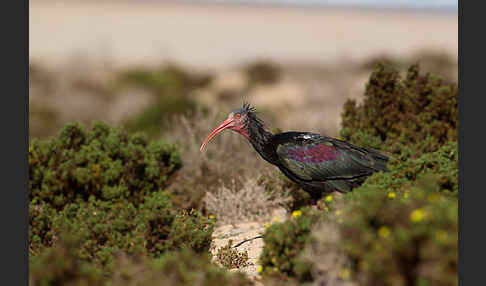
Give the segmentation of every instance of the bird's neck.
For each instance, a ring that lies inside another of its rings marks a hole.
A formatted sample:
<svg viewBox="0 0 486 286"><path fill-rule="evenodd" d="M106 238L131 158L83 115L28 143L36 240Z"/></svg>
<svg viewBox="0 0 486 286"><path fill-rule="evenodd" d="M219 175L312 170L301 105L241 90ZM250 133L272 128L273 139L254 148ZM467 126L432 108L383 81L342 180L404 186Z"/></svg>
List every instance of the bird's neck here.
<svg viewBox="0 0 486 286"><path fill-rule="evenodd" d="M265 129L261 124L253 124L249 126L248 131L248 139L254 148L265 160L269 161L270 159L264 151L264 148L267 143L274 134L266 130Z"/></svg>

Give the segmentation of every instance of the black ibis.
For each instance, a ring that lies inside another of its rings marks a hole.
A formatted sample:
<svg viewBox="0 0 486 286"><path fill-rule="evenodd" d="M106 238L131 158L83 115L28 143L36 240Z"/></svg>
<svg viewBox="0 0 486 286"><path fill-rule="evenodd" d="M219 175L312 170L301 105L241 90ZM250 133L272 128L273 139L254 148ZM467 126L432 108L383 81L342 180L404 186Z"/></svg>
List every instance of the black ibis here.
<svg viewBox="0 0 486 286"><path fill-rule="evenodd" d="M219 133L227 129L237 132L245 137L264 160L276 166L290 179L298 184L315 199L321 196L335 191L345 193L362 184L367 177L376 172L387 170L388 157L376 150L369 148L357 146L338 139L323 136L319 134L308 132L288 132L273 134L265 129L263 121L257 117L255 109L245 102L242 108L233 110L224 121L215 128L205 139L200 148L202 153L208 143Z"/></svg>

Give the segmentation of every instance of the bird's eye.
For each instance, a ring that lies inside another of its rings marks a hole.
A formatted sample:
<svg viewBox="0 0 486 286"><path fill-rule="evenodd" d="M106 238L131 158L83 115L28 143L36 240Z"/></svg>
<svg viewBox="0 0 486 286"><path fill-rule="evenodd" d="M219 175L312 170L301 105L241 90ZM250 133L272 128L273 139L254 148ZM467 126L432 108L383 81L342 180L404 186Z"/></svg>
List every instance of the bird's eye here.
<svg viewBox="0 0 486 286"><path fill-rule="evenodd" d="M234 116L238 119L242 116L240 115L242 114L238 113Z"/></svg>

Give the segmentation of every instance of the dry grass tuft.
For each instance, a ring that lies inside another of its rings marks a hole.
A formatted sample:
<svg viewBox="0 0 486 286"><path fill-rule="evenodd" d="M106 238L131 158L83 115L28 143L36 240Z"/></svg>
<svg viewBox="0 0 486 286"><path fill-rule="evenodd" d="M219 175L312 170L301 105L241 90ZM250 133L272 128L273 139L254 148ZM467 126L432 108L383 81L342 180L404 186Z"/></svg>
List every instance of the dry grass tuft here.
<svg viewBox="0 0 486 286"><path fill-rule="evenodd" d="M204 206L200 203L207 192L214 193L223 185L235 185L238 189L243 186L245 177L256 177L266 169L268 163L264 162L243 137L231 131L226 131L214 138L202 154L199 150L200 146L205 137L225 118L227 114L213 110L206 113L200 110L190 117L180 116L173 118L174 127L163 134L164 138L179 146L183 163L183 167L169 189L177 206L185 208L195 208L201 210Z"/></svg>
<svg viewBox="0 0 486 286"><path fill-rule="evenodd" d="M248 251L241 252L236 249L232 246L232 240L229 240L226 246L224 246L218 249L216 257L217 258L217 262L228 269L232 269L244 267L248 265L248 261L249 259L248 255Z"/></svg>
<svg viewBox="0 0 486 286"><path fill-rule="evenodd" d="M215 215L219 223L234 223L244 221L261 220L265 220L269 218L272 210L277 207L286 206L292 201L288 194L280 193L270 193L262 186L258 184L256 179L247 179L243 184L242 188L238 188L234 182L229 187L222 185L215 193L207 192L203 200L207 211Z"/></svg>

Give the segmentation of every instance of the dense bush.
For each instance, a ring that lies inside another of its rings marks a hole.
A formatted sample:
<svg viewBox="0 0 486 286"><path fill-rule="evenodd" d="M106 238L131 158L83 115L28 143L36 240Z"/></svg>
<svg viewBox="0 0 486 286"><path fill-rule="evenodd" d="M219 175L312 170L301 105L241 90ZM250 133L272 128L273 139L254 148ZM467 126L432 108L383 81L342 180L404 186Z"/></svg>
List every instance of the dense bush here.
<svg viewBox="0 0 486 286"><path fill-rule="evenodd" d="M426 153L418 158L410 158L406 160L392 160L388 165L389 169L389 173L379 173L367 179L366 184L373 184L375 188L380 188L383 192L388 191L399 191L411 184L419 178L427 175L431 175L435 177L433 181L439 191L448 191L444 194L450 194L457 197L458 187L458 146L457 141L452 141L439 148L436 152Z"/></svg>
<svg viewBox="0 0 486 286"><path fill-rule="evenodd" d="M243 273L231 273L219 267L212 263L208 254L198 254L188 250L183 250L178 252L169 252L157 259L150 260L142 258L137 261L133 259L121 259L117 266L117 270L114 272L113 279L107 283L108 286L151 285L171 286L174 285L188 286L192 285L211 286L223 286L227 285L234 286L248 286L253 285Z"/></svg>
<svg viewBox="0 0 486 286"><path fill-rule="evenodd" d="M30 268L30 286L54 285L95 286L105 285L109 286L150 285L203 285L220 286L227 285L236 286L253 285L242 273L230 273L212 263L207 253L202 254L186 249L176 252L170 251L158 258L154 259L141 255L131 255L121 254L116 256L114 260L114 272L108 275L93 265L78 258L77 247L82 245L81 239L66 233L55 247L34 258Z"/></svg>
<svg viewBox="0 0 486 286"><path fill-rule="evenodd" d="M376 148L397 154L401 154L407 147L411 147L411 152L407 154L418 158L422 153L435 151L442 145L450 141L457 140L458 116L458 90L456 84L450 84L431 74L421 75L418 65L413 65L409 68L405 79L401 79L398 71L391 66L379 64L371 75L366 87L365 96L363 104L357 105L355 100L349 100L345 103L342 115L342 125L341 136L345 140L357 144Z"/></svg>
<svg viewBox="0 0 486 286"><path fill-rule="evenodd" d="M64 233L58 244L54 247L47 250L40 255L35 256L31 261L29 269L29 286L36 286L65 285L82 286L102 286L104 281L102 271L89 263L78 258L77 249L81 244L81 240L73 235Z"/></svg>
<svg viewBox="0 0 486 286"><path fill-rule="evenodd" d="M80 265L87 263L103 270L104 277L114 270L116 254L139 255L156 258L167 252L182 249L189 249L197 253L208 252L214 223L195 211L179 211L173 207L170 196L162 189L169 184L169 178L181 165L175 147L161 141L148 143L142 136L128 135L121 130L99 123L87 132L80 126L76 124L65 126L59 137L44 141L34 140L29 149L30 179L29 243L31 257L36 261L45 261L37 257L49 257L62 250L62 244L58 250L59 237L68 232L79 241L75 249L65 250L76 256Z"/></svg>
<svg viewBox="0 0 486 286"><path fill-rule="evenodd" d="M310 208L303 208L302 210L296 211L293 219L280 223L274 223L267 229L264 235L265 246L260 257L260 262L263 268L263 274L271 276L277 276L283 274L282 278L295 277L302 281L308 281L311 279L309 265L298 258L301 252L309 241L312 228L322 219L322 213Z"/></svg>
<svg viewBox="0 0 486 286"><path fill-rule="evenodd" d="M205 252L209 250L212 231L212 223L207 219L194 212L189 213L185 212L179 213L173 209L168 195L161 191L147 196L145 202L136 207L127 200L119 200L114 202L95 200L89 202L76 204L69 204L61 211L47 218L50 222L50 229L38 228L36 222L38 217L32 217L31 234L31 244L34 251L48 245L42 244L43 240L52 243L52 236L67 230L82 239L83 243L78 250L79 258L103 267L108 271L112 270L113 258L118 252L124 252L130 254L143 254L152 257L157 257L169 250L176 250L182 248L189 248L197 252ZM42 236L46 231L50 237Z"/></svg>
<svg viewBox="0 0 486 286"><path fill-rule="evenodd" d="M30 201L44 202L59 210L69 203L85 201L91 196L97 199L108 200L128 199L137 205L151 192L155 192L167 186L170 176L181 167L181 161L175 146L161 141L148 142L142 135L129 135L120 129L112 128L102 123L96 123L90 131L85 131L83 127L78 124L68 124L61 131L59 137L47 140L32 140L29 149L29 195Z"/></svg>
<svg viewBox="0 0 486 286"><path fill-rule="evenodd" d="M392 192L384 192L380 184L366 183L352 194L346 194L339 208L339 215L327 216L328 220L322 223L327 226L326 231L316 230L308 246L309 250L303 261L311 263L314 280L323 280L318 277L328 277L337 272L348 273L343 279L355 281L360 285L457 285L458 241L457 214L458 210L457 199L438 194L437 181L435 177L423 177L402 191ZM338 253L343 262L337 270L327 266L323 267L322 261L327 254ZM339 239L330 239L329 232L337 232ZM381 183L388 179L382 176Z"/></svg>

